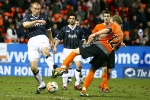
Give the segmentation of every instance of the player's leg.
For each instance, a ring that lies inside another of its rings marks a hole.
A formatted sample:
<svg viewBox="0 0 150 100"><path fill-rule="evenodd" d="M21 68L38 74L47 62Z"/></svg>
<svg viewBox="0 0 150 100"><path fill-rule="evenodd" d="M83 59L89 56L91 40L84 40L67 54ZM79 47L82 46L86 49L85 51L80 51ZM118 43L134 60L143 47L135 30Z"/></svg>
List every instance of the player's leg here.
<svg viewBox="0 0 150 100"><path fill-rule="evenodd" d="M67 66L62 76L62 81L63 83L62 90L67 90L67 85L68 79L69 73L68 75L68 70L72 65L72 63L70 63L68 68ZM72 52L72 49L69 49L65 48L64 47L63 52L62 58L65 59L69 54L70 53Z"/></svg>
<svg viewBox="0 0 150 100"><path fill-rule="evenodd" d="M112 68L108 68L107 71L107 80L111 79L110 78L111 72L112 72Z"/></svg>
<svg viewBox="0 0 150 100"><path fill-rule="evenodd" d="M30 61L30 66L35 78L38 82L39 84L38 88L35 92L35 94L39 94L42 90L46 88L45 82L43 80L40 72L39 71L37 65L38 67L38 59L34 59L36 60L31 61L33 60Z"/></svg>
<svg viewBox="0 0 150 100"><path fill-rule="evenodd" d="M45 56L46 60L46 62L49 68L50 68L51 74L49 75L52 75L52 70L54 69L53 65L54 67L54 63L53 58L50 53L50 46L47 42L47 45L46 43L42 45L42 49L40 50L42 50L42 54Z"/></svg>
<svg viewBox="0 0 150 100"><path fill-rule="evenodd" d="M93 44L92 45L88 45L84 47L85 46L78 47L80 48L73 49L73 50L67 57L62 64L62 65L59 70L60 70L60 71L65 69L67 65L68 66L70 64L77 55L82 55L83 59L84 58L87 58L93 56L95 55L93 54L98 54L101 52L97 51L99 52L95 52L100 49L99 48L97 45ZM93 52L88 52L91 51ZM81 53L82 51L82 54Z"/></svg>
<svg viewBox="0 0 150 100"><path fill-rule="evenodd" d="M67 83L71 83L72 81L72 66L69 66L68 73L68 78Z"/></svg>
<svg viewBox="0 0 150 100"><path fill-rule="evenodd" d="M52 77L55 78L58 76L61 76L65 70L66 69L68 69L69 65L73 60L76 56L80 54L79 48L75 49L73 49L71 53L67 56L63 62L61 67L53 71L53 73Z"/></svg>
<svg viewBox="0 0 150 100"><path fill-rule="evenodd" d="M100 90L100 92L103 92L104 88L104 85L107 81L107 62L106 60L102 66L102 71L101 78L102 76L102 81L99 86Z"/></svg>
<svg viewBox="0 0 150 100"><path fill-rule="evenodd" d="M38 61L40 56L40 52L36 49L38 48L34 46L38 45L36 44L36 40L33 39L35 38L31 39L30 40L28 43L28 56L30 63L31 71L32 71L35 78L38 82L39 84L38 88L35 93L35 94L39 94L41 91L42 90L46 88L46 86L42 78L40 71L38 69Z"/></svg>
<svg viewBox="0 0 150 100"><path fill-rule="evenodd" d="M104 52L96 45L98 44L94 44L90 45L85 46L87 47L82 47L82 46L79 48L73 50L67 57L64 61L61 67L57 70L56 69L53 75L54 79L55 78L60 75L61 75L61 73L69 64L70 63L73 61L74 57L78 55L82 55L82 59L83 57L84 59L90 57L95 56L93 55L98 55L102 52Z"/></svg>
<svg viewBox="0 0 150 100"><path fill-rule="evenodd" d="M102 82L103 88L103 92L108 92L109 88L108 85L107 72L107 66L103 67L102 68ZM100 88L100 90L101 90L101 89Z"/></svg>
<svg viewBox="0 0 150 100"><path fill-rule="evenodd" d="M114 69L115 65L115 51L112 51L112 52L109 56L107 64L107 80L105 84L104 83L105 90L104 88L104 92L109 92L109 88L108 81L110 78L111 72L113 67Z"/></svg>
<svg viewBox="0 0 150 100"><path fill-rule="evenodd" d="M74 61L76 65L75 77L76 79L74 87L75 90L81 90L82 88L80 85L80 81L81 67L81 56L79 55L75 57Z"/></svg>
<svg viewBox="0 0 150 100"><path fill-rule="evenodd" d="M83 84L84 82L84 78L82 74L82 66L81 68L80 79L80 84Z"/></svg>
<svg viewBox="0 0 150 100"><path fill-rule="evenodd" d="M94 77L95 72L103 63L104 62L106 61L107 57L107 55L100 49L95 48L94 50L97 51L98 49L99 53L95 52L92 52L98 55L97 56L93 56L95 57L90 61L90 63L92 66L90 69L90 70L84 81L84 86L83 84L82 93L81 91L80 96L87 96L83 94L86 94L86 91Z"/></svg>
<svg viewBox="0 0 150 100"><path fill-rule="evenodd" d="M92 68L94 67L91 67L89 72L88 73L88 74L85 79L82 89L81 93L80 91L80 96L87 96L88 97L89 96L86 92L94 77L94 75L96 71L97 70Z"/></svg>
<svg viewBox="0 0 150 100"><path fill-rule="evenodd" d="M106 58L107 60L107 56L103 53L100 54L102 55L94 56L94 57L90 62L91 65L92 63L92 67L91 67L89 72L84 81L84 82L81 93L80 92L80 96L87 96L88 95L89 96L86 92L94 77L94 75L97 69L99 69L99 68L103 63L105 60ZM102 60L99 60L100 59Z"/></svg>
<svg viewBox="0 0 150 100"><path fill-rule="evenodd" d="M66 69L67 70L63 73L62 78L62 84L63 82L62 90L67 90L67 86L68 76L68 70Z"/></svg>
<svg viewBox="0 0 150 100"><path fill-rule="evenodd" d="M63 62L61 68L60 66L60 70L64 70L65 68L69 66L69 65L73 60L76 56L80 54L79 48L75 49L73 49L73 50L66 58Z"/></svg>
<svg viewBox="0 0 150 100"><path fill-rule="evenodd" d="M69 69L66 69L66 72L65 70L62 76L62 81L63 83L62 90L67 90L67 84L72 81L71 78L72 73L69 72ZM66 68L71 68L72 64L72 62L69 66L69 67ZM72 70L71 69L71 71L72 71ZM71 75L70 76L70 74L71 74ZM68 83L68 81L69 81L69 82Z"/></svg>

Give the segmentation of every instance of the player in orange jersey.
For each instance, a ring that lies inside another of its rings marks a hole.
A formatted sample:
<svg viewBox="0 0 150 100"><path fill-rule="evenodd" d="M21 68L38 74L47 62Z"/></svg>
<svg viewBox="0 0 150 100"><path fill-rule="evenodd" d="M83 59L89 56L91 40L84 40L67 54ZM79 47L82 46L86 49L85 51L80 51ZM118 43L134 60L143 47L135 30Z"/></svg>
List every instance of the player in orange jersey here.
<svg viewBox="0 0 150 100"><path fill-rule="evenodd" d="M101 74L102 78L102 81L100 85L99 86L101 92L109 92L108 84L108 80L110 77L110 75L112 68L116 67L114 66L115 64L115 52L114 50L111 54L110 53L107 61L105 61L105 62L102 66L102 76ZM103 11L104 23L98 24L96 26L92 32L93 33L95 33L105 28L108 28L110 24L111 12L109 11L105 11L104 13ZM100 39L102 38L105 37L106 34L102 34L97 38ZM90 42L89 40L88 42Z"/></svg>
<svg viewBox="0 0 150 100"><path fill-rule="evenodd" d="M101 78L102 76L102 82L99 84L100 92L109 92L108 81L109 77L110 79L110 75L112 68L116 67L114 66L115 64L115 51L111 52L113 53L110 53L108 58L106 62L105 60L105 62L102 66L102 73ZM96 26L92 32L93 33L95 33L105 28L108 28L110 24L111 12L109 11L104 11L103 13L104 23L98 24ZM99 39L103 38L106 34L101 34L99 37Z"/></svg>
<svg viewBox="0 0 150 100"><path fill-rule="evenodd" d="M84 45L80 47L73 50L64 61L61 67L53 72L53 77L55 78L63 73L64 69L68 66L71 61L72 63L73 58L78 55L81 55L83 59L84 58L85 58L93 56L93 58L90 62L91 66L92 65L88 74L86 78L85 79L84 84L82 89L82 93L81 91L80 96L89 96L86 92L86 90L89 86L94 77L95 71L101 67L104 62L108 59L108 55L114 50L117 48L119 44L119 47L123 39L123 33L121 29L120 24L122 24L122 20L120 16L116 15L111 18L111 23L112 23L109 28L106 28L102 30L90 35L89 38L89 40L91 40L95 39L95 37L100 35L101 34L106 34L104 38L101 39L94 42L89 43L91 44Z"/></svg>

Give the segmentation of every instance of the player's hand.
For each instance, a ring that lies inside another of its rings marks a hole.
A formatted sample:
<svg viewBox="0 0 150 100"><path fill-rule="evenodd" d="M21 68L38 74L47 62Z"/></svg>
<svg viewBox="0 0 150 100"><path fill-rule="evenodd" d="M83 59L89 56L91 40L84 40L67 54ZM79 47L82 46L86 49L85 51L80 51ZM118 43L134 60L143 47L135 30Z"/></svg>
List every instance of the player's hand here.
<svg viewBox="0 0 150 100"><path fill-rule="evenodd" d="M54 48L54 43L52 42L50 43L51 47L51 50L55 49Z"/></svg>
<svg viewBox="0 0 150 100"><path fill-rule="evenodd" d="M37 20L37 22L42 24L45 25L46 23L46 21L44 20Z"/></svg>
<svg viewBox="0 0 150 100"><path fill-rule="evenodd" d="M56 54L57 52L57 48L55 46L53 49L53 53Z"/></svg>
<svg viewBox="0 0 150 100"><path fill-rule="evenodd" d="M125 42L124 44L122 41L121 46L126 47Z"/></svg>
<svg viewBox="0 0 150 100"><path fill-rule="evenodd" d="M96 35L95 34L91 34L88 39L91 40L93 40L94 39Z"/></svg>
<svg viewBox="0 0 150 100"><path fill-rule="evenodd" d="M88 39L89 43L90 42L94 40L96 35L95 34L91 34Z"/></svg>

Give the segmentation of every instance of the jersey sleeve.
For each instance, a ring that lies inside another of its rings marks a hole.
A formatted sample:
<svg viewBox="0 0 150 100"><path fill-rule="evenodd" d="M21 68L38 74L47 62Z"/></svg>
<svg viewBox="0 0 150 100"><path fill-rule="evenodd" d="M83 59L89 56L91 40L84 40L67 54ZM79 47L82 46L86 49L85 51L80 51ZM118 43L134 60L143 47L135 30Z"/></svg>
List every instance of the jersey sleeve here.
<svg viewBox="0 0 150 100"><path fill-rule="evenodd" d="M97 24L96 27L93 29L92 34L98 32L97 26L98 28Z"/></svg>
<svg viewBox="0 0 150 100"><path fill-rule="evenodd" d="M65 34L65 25L59 32L56 36L55 38L59 40L62 40L64 38Z"/></svg>
<svg viewBox="0 0 150 100"><path fill-rule="evenodd" d="M26 14L23 18L22 23L25 22L29 22L29 14Z"/></svg>

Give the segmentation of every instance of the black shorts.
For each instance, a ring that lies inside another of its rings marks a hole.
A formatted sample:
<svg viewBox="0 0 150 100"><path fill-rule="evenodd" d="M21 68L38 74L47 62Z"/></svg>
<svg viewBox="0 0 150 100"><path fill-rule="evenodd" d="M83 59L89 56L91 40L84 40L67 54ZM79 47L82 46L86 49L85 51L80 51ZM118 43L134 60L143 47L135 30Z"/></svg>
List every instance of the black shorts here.
<svg viewBox="0 0 150 100"><path fill-rule="evenodd" d="M104 52L104 51L100 49L97 45L93 44L92 45L85 47L83 46L79 47L81 56L83 57L81 58L85 58L84 59L89 57L93 57L93 58L90 62L91 66L92 64L93 69L99 69L102 65L108 58L108 57Z"/></svg>
<svg viewBox="0 0 150 100"><path fill-rule="evenodd" d="M102 67L106 67L106 65L108 69L114 68L115 66L115 51L112 51L109 55L108 60L107 58L107 62L106 60L103 65L102 66Z"/></svg>

